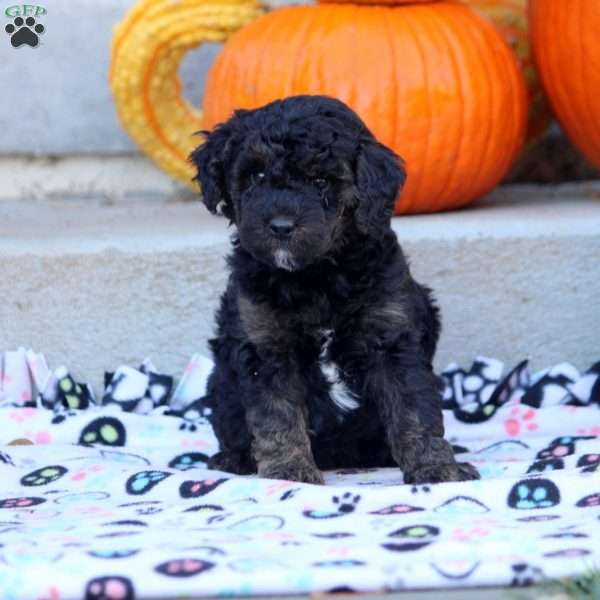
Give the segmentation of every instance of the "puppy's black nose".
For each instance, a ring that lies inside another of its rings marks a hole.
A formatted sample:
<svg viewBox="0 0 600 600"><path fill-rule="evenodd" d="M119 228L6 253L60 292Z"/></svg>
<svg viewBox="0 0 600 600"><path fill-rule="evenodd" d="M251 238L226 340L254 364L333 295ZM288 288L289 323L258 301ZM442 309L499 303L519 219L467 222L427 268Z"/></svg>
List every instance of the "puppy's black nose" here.
<svg viewBox="0 0 600 600"><path fill-rule="evenodd" d="M282 216L277 216L272 218L269 224L271 231L275 234L283 236L287 236L290 235L295 226L294 221L290 217Z"/></svg>

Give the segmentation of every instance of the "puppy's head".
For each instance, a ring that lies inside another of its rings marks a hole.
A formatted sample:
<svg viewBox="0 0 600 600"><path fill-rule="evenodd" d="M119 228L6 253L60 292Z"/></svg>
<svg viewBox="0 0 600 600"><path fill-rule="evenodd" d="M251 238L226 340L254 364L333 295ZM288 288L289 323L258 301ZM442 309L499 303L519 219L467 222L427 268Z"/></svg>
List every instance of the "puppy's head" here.
<svg viewBox="0 0 600 600"><path fill-rule="evenodd" d="M258 260L276 268L298 270L340 249L356 235L380 236L389 225L395 200L406 175L401 160L390 150L377 141L357 115L340 101L325 96L296 96L274 102L256 110L237 110L230 120L205 133L206 141L191 154L202 189L204 203L211 212L225 215L237 226L240 244Z"/></svg>

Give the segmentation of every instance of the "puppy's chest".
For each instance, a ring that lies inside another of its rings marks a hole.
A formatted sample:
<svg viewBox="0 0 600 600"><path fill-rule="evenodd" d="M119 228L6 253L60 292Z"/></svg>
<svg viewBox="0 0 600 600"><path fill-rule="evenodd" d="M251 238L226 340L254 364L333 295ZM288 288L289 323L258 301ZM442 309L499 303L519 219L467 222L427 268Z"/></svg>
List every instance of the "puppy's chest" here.
<svg viewBox="0 0 600 600"><path fill-rule="evenodd" d="M349 374L344 372L336 358L333 345L335 334L333 329L322 328L318 330L319 336L319 348L318 365L321 375L328 386L330 399L340 410L346 413L357 409L360 405L360 397L352 391L348 383Z"/></svg>

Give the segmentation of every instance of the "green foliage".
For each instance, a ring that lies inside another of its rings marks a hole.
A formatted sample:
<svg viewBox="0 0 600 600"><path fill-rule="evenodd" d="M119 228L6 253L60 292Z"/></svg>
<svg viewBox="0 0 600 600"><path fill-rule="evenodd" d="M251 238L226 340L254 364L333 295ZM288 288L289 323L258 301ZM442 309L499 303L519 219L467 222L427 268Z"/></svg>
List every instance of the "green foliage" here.
<svg viewBox="0 0 600 600"><path fill-rule="evenodd" d="M576 600L600 600L600 568L593 568L579 576L575 577L567 577L548 583L547 589L556 593L566 595L569 599Z"/></svg>
<svg viewBox="0 0 600 600"><path fill-rule="evenodd" d="M592 567L580 575L572 577L566 577L558 579L545 581L531 588L525 593L519 593L515 595L515 600L536 600L540 599L557 600L600 600L600 567Z"/></svg>

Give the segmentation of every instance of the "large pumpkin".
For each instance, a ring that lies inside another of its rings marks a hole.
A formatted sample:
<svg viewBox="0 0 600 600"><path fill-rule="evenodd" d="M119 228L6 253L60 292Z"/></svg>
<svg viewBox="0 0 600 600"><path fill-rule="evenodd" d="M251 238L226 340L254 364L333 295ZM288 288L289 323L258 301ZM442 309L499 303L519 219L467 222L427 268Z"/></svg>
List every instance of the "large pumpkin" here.
<svg viewBox="0 0 600 600"><path fill-rule="evenodd" d="M527 111L527 92L515 56L493 26L465 6L452 2L410 3L395 7L324 4L281 9L265 15L231 36L209 73L205 92L203 124L207 129L228 118L235 108L253 108L285 96L299 94L328 94L343 100L359 113L375 135L407 161L408 181L395 209L397 213L432 212L466 205L494 187L500 181L519 152L525 135Z"/></svg>
<svg viewBox="0 0 600 600"><path fill-rule="evenodd" d="M555 113L571 140L591 162L600 168L600 103L598 99L600 92L600 2L596 0L530 0L529 16L534 57L545 89Z"/></svg>
<svg viewBox="0 0 600 600"><path fill-rule="evenodd" d="M527 0L459 0L464 4L475 10L493 23L514 51L520 64L528 89L530 107L526 138L528 148L537 140L550 124L552 115L534 64L529 41L529 32L527 14ZM379 5L397 5L402 4L404 0L318 0L322 3L344 3L349 2L357 4ZM412 0L422 2L431 0Z"/></svg>

